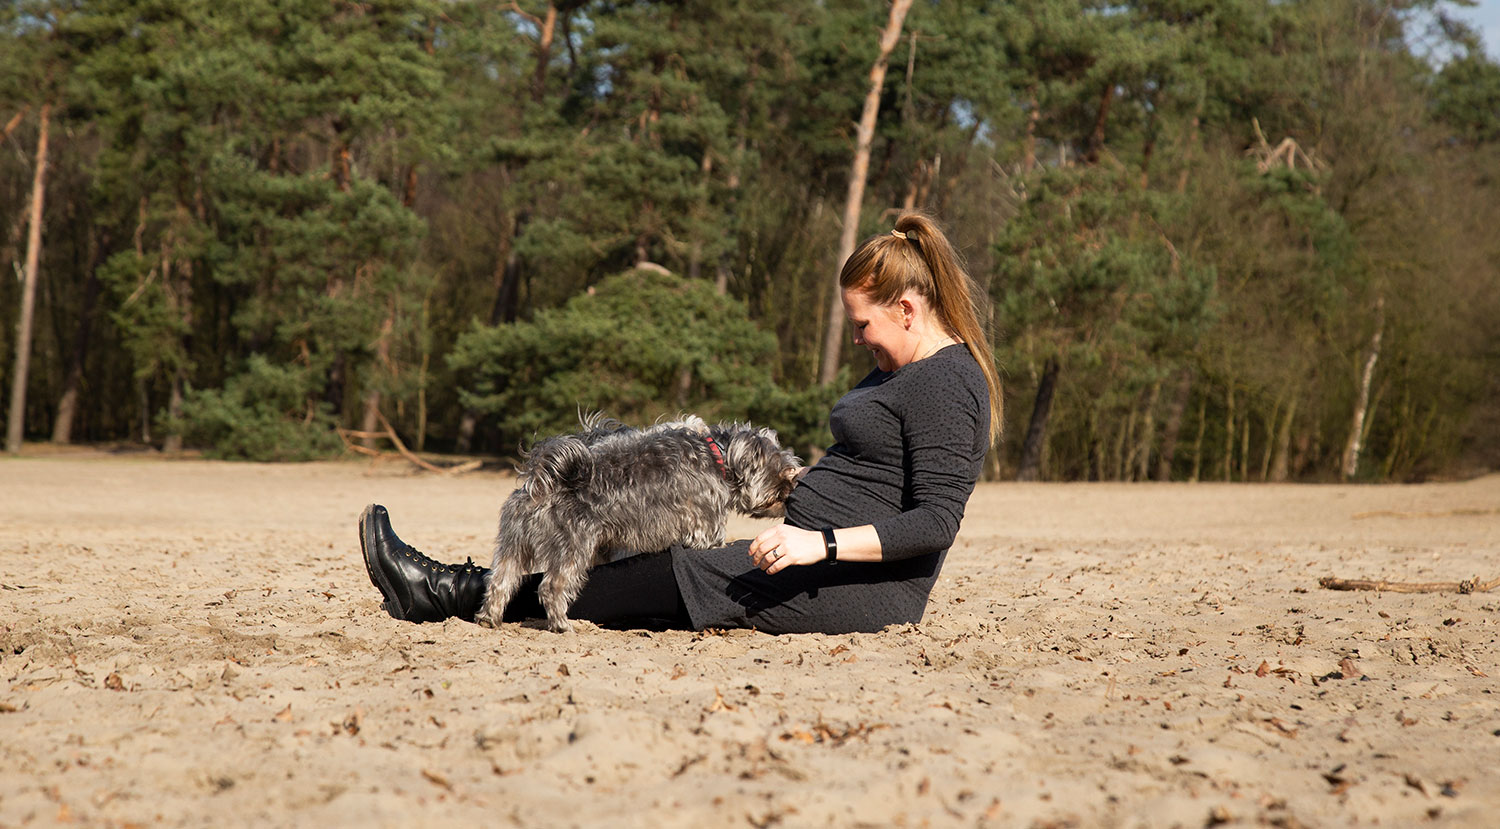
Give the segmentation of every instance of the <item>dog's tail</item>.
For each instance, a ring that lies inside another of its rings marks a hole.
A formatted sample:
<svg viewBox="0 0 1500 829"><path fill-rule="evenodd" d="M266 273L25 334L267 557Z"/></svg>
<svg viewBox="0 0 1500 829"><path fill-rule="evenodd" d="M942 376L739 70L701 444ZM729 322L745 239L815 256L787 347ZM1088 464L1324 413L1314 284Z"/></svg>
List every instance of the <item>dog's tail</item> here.
<svg viewBox="0 0 1500 829"><path fill-rule="evenodd" d="M521 471L526 486L533 498L539 498L553 492L574 490L586 485L592 480L594 470L592 457L585 442L577 436L570 435L546 439L537 444L527 453L525 463Z"/></svg>

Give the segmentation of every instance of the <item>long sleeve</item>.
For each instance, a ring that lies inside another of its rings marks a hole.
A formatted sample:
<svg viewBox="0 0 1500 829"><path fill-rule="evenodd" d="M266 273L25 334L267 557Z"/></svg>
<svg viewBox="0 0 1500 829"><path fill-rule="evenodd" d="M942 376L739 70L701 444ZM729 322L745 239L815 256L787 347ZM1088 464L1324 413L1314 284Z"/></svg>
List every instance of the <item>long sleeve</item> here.
<svg viewBox="0 0 1500 829"><path fill-rule="evenodd" d="M885 560L896 560L948 549L956 535L983 460L983 448L988 438L988 401L983 399L984 387L965 381L957 372L945 367L942 371L926 372L902 389L896 412L900 421L904 479L902 512L874 522Z"/></svg>

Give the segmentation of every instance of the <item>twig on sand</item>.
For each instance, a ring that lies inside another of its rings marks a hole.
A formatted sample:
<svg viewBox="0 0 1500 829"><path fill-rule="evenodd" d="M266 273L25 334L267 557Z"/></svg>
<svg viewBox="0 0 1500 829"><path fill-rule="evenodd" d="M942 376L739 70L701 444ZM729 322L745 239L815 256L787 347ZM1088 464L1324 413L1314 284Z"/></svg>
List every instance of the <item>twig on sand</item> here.
<svg viewBox="0 0 1500 829"><path fill-rule="evenodd" d="M1463 594L1479 592L1487 592L1500 586L1500 577L1486 582L1480 582L1477 576L1473 579L1455 582L1428 582L1424 583L1392 582L1381 580L1342 579L1333 577L1320 578L1319 584L1323 588L1333 590L1368 590L1405 593L1430 593L1455 592Z"/></svg>
<svg viewBox="0 0 1500 829"><path fill-rule="evenodd" d="M449 475L460 474L478 469L483 463L479 460L472 460L450 467L439 467L419 457L402 442L393 427L381 412L376 412L384 431L366 431L340 428L336 430L348 450L371 457L377 462L389 454L354 443L351 438L359 439L384 438L389 439L399 455L415 465L428 471Z"/></svg>
<svg viewBox="0 0 1500 829"><path fill-rule="evenodd" d="M1351 517L1356 520L1383 517L1406 519L1423 518L1435 518L1469 516L1482 516L1500 514L1500 508L1460 508L1440 511L1402 511L1380 510L1356 513Z"/></svg>

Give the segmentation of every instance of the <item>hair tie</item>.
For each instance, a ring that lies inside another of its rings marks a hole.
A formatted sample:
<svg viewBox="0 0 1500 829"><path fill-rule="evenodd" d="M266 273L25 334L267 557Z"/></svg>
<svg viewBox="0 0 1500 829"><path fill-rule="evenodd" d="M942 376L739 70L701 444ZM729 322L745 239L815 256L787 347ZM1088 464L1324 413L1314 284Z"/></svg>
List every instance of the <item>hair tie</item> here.
<svg viewBox="0 0 1500 829"><path fill-rule="evenodd" d="M906 233L896 229L891 229L891 235L904 240L909 238Z"/></svg>

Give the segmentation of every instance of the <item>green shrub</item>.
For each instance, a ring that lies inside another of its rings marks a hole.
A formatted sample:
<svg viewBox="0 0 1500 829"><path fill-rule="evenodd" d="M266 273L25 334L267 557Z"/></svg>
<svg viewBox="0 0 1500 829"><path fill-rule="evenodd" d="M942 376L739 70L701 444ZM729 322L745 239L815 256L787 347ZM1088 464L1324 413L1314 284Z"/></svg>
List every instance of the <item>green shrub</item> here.
<svg viewBox="0 0 1500 829"><path fill-rule="evenodd" d="M580 412L602 411L627 423L647 423L661 416L690 411L710 420L750 420L783 431L788 446L823 431L827 413L822 391L790 393L776 387L771 374L778 350L774 337L753 324L742 302L718 294L711 284L643 268L608 278L560 308L539 312L532 321L492 327L477 324L460 336L448 361L458 378L463 405L493 418L504 447L518 447L542 436L575 430Z"/></svg>
<svg viewBox="0 0 1500 829"><path fill-rule="evenodd" d="M186 395L178 424L188 445L202 446L209 457L258 461L302 461L333 456L340 452L342 444L333 430L335 424L326 404L319 403L310 409L306 390L312 386L306 369L273 365L262 356L251 357L246 371L230 378L223 389L192 391Z"/></svg>

